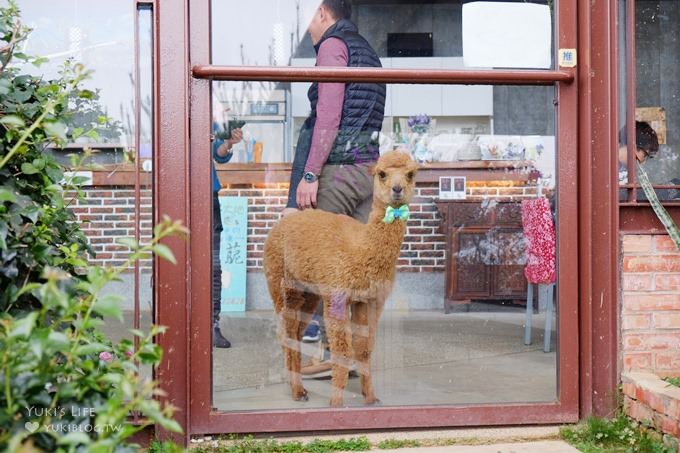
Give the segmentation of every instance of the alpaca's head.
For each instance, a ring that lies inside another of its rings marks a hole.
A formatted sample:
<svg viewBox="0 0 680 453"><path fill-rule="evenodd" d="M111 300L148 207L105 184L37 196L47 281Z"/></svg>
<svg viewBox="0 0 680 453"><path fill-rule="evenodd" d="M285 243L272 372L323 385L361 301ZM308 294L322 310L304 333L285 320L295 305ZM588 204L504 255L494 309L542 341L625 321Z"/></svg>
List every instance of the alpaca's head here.
<svg viewBox="0 0 680 453"><path fill-rule="evenodd" d="M418 169L417 163L413 160L409 154L401 151L388 151L381 156L376 164L372 169L372 173L374 176L374 197L387 204L396 207L410 203L414 191L415 181L415 176Z"/></svg>

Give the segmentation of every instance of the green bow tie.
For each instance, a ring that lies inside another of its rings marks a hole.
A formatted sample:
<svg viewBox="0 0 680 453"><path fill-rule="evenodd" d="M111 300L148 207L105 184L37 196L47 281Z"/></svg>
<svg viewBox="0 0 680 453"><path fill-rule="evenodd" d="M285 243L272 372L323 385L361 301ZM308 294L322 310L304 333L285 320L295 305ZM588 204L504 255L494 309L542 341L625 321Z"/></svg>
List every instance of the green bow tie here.
<svg viewBox="0 0 680 453"><path fill-rule="evenodd" d="M395 219L396 220L401 220L405 221L408 220L410 214L408 205L403 205L398 208L394 208L391 206L387 206L386 211L385 217L383 218L383 222L389 224L393 223Z"/></svg>

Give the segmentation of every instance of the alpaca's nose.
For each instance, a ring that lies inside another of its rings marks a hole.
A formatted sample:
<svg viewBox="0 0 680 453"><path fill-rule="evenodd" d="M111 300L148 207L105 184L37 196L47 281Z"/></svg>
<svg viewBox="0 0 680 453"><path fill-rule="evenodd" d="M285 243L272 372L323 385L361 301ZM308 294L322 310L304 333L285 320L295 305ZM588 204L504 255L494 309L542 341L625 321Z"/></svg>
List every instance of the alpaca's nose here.
<svg viewBox="0 0 680 453"><path fill-rule="evenodd" d="M402 192L403 188L401 186L397 185L396 185L392 187L392 191L396 194L400 194Z"/></svg>

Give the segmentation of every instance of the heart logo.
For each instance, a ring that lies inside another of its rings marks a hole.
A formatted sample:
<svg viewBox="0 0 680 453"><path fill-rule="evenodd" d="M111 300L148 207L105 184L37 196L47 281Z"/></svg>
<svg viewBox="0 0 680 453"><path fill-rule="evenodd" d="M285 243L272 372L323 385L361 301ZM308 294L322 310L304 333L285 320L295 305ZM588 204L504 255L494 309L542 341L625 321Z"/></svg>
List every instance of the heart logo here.
<svg viewBox="0 0 680 453"><path fill-rule="evenodd" d="M39 427L39 423L35 422L26 422L25 424L25 428L30 432L32 433L36 431Z"/></svg>

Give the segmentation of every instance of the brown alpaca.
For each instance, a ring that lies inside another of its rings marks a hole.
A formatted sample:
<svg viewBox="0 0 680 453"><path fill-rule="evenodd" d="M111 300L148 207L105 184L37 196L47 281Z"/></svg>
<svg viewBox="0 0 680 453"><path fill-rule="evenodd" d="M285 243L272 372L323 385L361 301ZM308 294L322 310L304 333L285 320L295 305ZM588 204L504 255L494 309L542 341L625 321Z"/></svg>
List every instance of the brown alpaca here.
<svg viewBox="0 0 680 453"><path fill-rule="evenodd" d="M332 383L331 406L342 406L343 392L347 384L349 367L354 359L360 376L362 393L366 404L377 403L371 378L371 354L374 346L377 324L393 282L398 258L406 227L406 218L397 219L389 223L384 220L389 205L393 209L409 203L413 194L417 165L407 153L391 151L382 155L372 170L374 177L374 192L372 209L367 225L347 216L316 210L307 210L287 216L272 228L264 247L264 270L275 309L279 317L279 334L292 393L293 400L307 400L300 373L300 342L307 325L320 302L324 303L324 319L332 357Z"/></svg>

